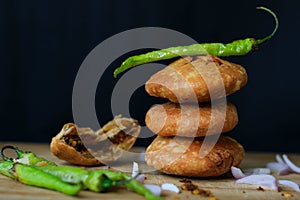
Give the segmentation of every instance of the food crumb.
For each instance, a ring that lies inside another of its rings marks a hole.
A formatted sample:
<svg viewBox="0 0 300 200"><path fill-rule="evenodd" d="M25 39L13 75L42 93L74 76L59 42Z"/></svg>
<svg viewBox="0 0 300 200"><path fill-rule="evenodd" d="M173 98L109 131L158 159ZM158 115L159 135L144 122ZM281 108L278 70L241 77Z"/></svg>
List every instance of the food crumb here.
<svg viewBox="0 0 300 200"><path fill-rule="evenodd" d="M264 188L263 189L260 185L256 190L261 191L265 191Z"/></svg>
<svg viewBox="0 0 300 200"><path fill-rule="evenodd" d="M192 191L192 194L196 195L200 194L200 190L198 189L196 189Z"/></svg>
<svg viewBox="0 0 300 200"><path fill-rule="evenodd" d="M243 190L242 193L246 193L247 192Z"/></svg>
<svg viewBox="0 0 300 200"><path fill-rule="evenodd" d="M191 183L191 180L190 180L186 178L182 178L184 179L180 179L179 182L186 183Z"/></svg>
<svg viewBox="0 0 300 200"><path fill-rule="evenodd" d="M190 192L194 195L200 195L208 197L215 197L211 195L211 191L210 190L206 190L200 189L197 185L193 184L191 180L186 179L182 179L179 181L184 183L184 184L180 186L181 190L192 191Z"/></svg>
<svg viewBox="0 0 300 200"><path fill-rule="evenodd" d="M293 196L293 195L287 192L283 192L282 194L281 192L281 196L288 198L294 197Z"/></svg>

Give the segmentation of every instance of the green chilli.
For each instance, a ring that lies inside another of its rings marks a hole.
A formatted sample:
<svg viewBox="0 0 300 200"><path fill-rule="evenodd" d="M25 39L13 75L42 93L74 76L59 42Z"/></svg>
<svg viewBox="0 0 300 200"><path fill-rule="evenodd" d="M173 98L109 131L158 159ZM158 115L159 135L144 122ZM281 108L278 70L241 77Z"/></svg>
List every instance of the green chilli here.
<svg viewBox="0 0 300 200"><path fill-rule="evenodd" d="M164 49L154 51L139 55L132 56L126 59L121 65L121 66L116 69L113 74L115 78L121 73L131 68L142 64L164 60L173 58L181 56L186 56L203 55L207 54L221 57L232 56L238 56L245 55L249 53L258 49L259 45L271 39L277 31L279 24L276 14L269 9L264 7L257 7L257 9L265 10L273 16L275 20L276 26L271 34L262 39L247 38L245 39L236 40L230 43L225 44L223 43L211 43L193 44L188 46L184 46L172 47Z"/></svg>
<svg viewBox="0 0 300 200"><path fill-rule="evenodd" d="M38 169L37 167L28 165L20 164L15 164L15 175L18 181L28 185L45 188L53 190L69 195L76 195L81 189L81 185L79 184L71 184L63 181L57 177Z"/></svg>
<svg viewBox="0 0 300 200"><path fill-rule="evenodd" d="M104 192L108 189L116 185L123 185L129 189L141 195L144 195L147 200L161 200L162 198L156 196L143 185L136 180L125 173L108 170L91 170L83 168L70 166L57 166L56 164L38 156L31 152L25 152L14 146L6 146L1 149L1 154L3 161L0 161L0 173L8 177L28 185L50 189L69 195L76 195L81 190L89 190L95 192ZM5 149L13 149L16 153L18 158L13 158L7 157L4 153Z"/></svg>
<svg viewBox="0 0 300 200"><path fill-rule="evenodd" d="M0 173L4 175L13 179L17 178L12 174L11 170L13 169L14 165L14 163L10 161L1 161L0 164Z"/></svg>
<svg viewBox="0 0 300 200"><path fill-rule="evenodd" d="M25 164L38 166L49 165L56 166L56 164L44 158L36 156L34 153L30 152L25 152L17 147L9 145L5 146L1 149L1 156L4 161L12 161L16 163L21 163ZM13 158L7 157L4 153L4 152L6 149L10 149L14 150L17 155L17 158Z"/></svg>
<svg viewBox="0 0 300 200"><path fill-rule="evenodd" d="M45 172L57 177L65 182L75 184L81 184L83 189L87 189L96 192L105 192L109 188L116 185L123 185L129 189L139 194L144 196L148 200L161 200L161 198L156 196L143 185L133 178L128 175L124 173L115 171L107 170L89 170L81 168L69 166L42 166L38 167L35 167Z"/></svg>

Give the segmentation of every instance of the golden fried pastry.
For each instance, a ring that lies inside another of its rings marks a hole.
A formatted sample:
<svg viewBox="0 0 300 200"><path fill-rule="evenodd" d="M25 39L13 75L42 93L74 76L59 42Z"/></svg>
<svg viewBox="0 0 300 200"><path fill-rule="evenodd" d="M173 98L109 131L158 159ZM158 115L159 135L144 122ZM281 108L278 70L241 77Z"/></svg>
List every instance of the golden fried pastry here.
<svg viewBox="0 0 300 200"><path fill-rule="evenodd" d="M89 128L78 128L75 124L69 123L63 126L62 130L52 139L50 147L53 154L59 158L74 164L90 166L93 165L98 165L113 161L119 158L125 150L129 150L134 144L140 132L141 128L138 124L137 121L131 118L123 118L119 115L96 132Z"/></svg>
<svg viewBox="0 0 300 200"><path fill-rule="evenodd" d="M213 177L221 175L229 171L232 166L237 166L242 160L245 154L244 149L236 140L226 136L221 136L210 152L203 157L199 156L200 149L204 142L204 137L199 137L194 139L183 137L165 137L157 136L146 150L145 157L146 163L164 173L174 175L194 177Z"/></svg>
<svg viewBox="0 0 300 200"><path fill-rule="evenodd" d="M247 84L247 74L245 69L240 65L223 60L215 56L209 55L205 55L203 56L199 56L195 58L188 57L182 58L172 63L162 70L151 76L149 80L146 82L145 87L146 91L152 96L166 98L173 102L179 103L186 102L207 102L224 97L237 91Z"/></svg>
<svg viewBox="0 0 300 200"><path fill-rule="evenodd" d="M216 134L223 133L227 132L231 130L237 125L238 121L238 116L236 108L233 104L229 103L225 103L213 104L213 107L209 104L203 104L199 106L198 104L178 104L169 102L164 104L152 106L146 114L145 121L148 128L153 132L161 136L175 136L196 137Z"/></svg>

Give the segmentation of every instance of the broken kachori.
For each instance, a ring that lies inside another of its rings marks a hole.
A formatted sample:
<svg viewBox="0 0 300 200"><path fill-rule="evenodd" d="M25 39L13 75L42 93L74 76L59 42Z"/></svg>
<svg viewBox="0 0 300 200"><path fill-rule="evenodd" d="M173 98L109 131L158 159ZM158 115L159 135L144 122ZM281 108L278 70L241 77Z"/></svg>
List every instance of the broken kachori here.
<svg viewBox="0 0 300 200"><path fill-rule="evenodd" d="M89 128L80 128L72 123L65 124L60 132L54 137L53 137L50 145L51 153L60 159L74 164L90 166L95 165L105 164L108 162L114 161L121 157L124 151L129 150L134 144L140 132L141 128L136 120L129 118L124 118L119 115L106 124L96 132Z"/></svg>

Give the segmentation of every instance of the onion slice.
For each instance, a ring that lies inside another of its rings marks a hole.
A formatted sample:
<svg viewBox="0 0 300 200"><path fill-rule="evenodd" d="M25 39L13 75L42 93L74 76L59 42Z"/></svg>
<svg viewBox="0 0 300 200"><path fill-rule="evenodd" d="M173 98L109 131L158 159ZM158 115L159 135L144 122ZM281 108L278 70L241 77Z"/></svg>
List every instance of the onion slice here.
<svg viewBox="0 0 300 200"><path fill-rule="evenodd" d="M154 194L154 195L159 197L161 195L162 189L159 185L151 184L144 184L144 186Z"/></svg>
<svg viewBox="0 0 300 200"><path fill-rule="evenodd" d="M283 154L283 157L284 161L288 167L289 167L291 171L296 173L300 173L300 167L296 166L287 156L286 154Z"/></svg>
<svg viewBox="0 0 300 200"><path fill-rule="evenodd" d="M267 163L267 168L269 168L271 170L277 171L277 174L280 175L285 175L289 174L290 171L288 166L284 163L276 162L269 162L271 163Z"/></svg>
<svg viewBox="0 0 300 200"><path fill-rule="evenodd" d="M271 175L261 174L253 174L255 175L250 175L243 178L237 180L236 183L239 184L251 184L255 185L262 186L278 191L277 181L275 177Z"/></svg>
<svg viewBox="0 0 300 200"><path fill-rule="evenodd" d="M145 175L144 174L140 174L139 166L137 162L133 162L132 175L131 174L132 178L135 178L138 182L143 183L144 183L145 179Z"/></svg>
<svg viewBox="0 0 300 200"><path fill-rule="evenodd" d="M231 168L231 172L234 178L238 179L242 178L246 176L241 170L242 169L232 166Z"/></svg>
<svg viewBox="0 0 300 200"><path fill-rule="evenodd" d="M139 167L137 162L133 162L132 175L132 177L137 177L139 173Z"/></svg>
<svg viewBox="0 0 300 200"><path fill-rule="evenodd" d="M143 184L145 181L145 175L143 174L139 174L135 179L139 182Z"/></svg>
<svg viewBox="0 0 300 200"><path fill-rule="evenodd" d="M295 191L300 192L300 189L298 184L292 181L288 180L278 180L278 184L286 186L294 189Z"/></svg>
<svg viewBox="0 0 300 200"><path fill-rule="evenodd" d="M285 163L279 154L276 154L276 161L279 163L285 164Z"/></svg>
<svg viewBox="0 0 300 200"><path fill-rule="evenodd" d="M174 184L170 183L165 183L161 185L162 190L166 190L171 191L177 193L181 192L180 191L178 187Z"/></svg>

